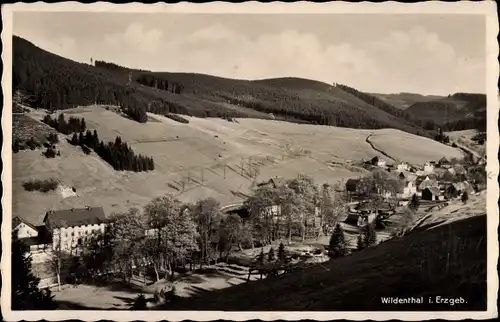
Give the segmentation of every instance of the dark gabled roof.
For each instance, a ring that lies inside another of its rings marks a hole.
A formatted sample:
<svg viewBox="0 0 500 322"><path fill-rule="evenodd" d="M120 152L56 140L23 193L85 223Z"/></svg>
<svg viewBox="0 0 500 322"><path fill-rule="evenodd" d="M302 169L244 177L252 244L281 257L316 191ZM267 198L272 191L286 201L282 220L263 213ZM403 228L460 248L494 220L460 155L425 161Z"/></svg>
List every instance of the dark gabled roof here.
<svg viewBox="0 0 500 322"><path fill-rule="evenodd" d="M278 187L286 185L286 180L281 177L276 177L272 178L267 181L262 182L256 185L260 186L263 186L271 184L275 187Z"/></svg>
<svg viewBox="0 0 500 322"><path fill-rule="evenodd" d="M106 221L106 217L104 211L102 207L87 207L85 208L60 210L56 211L51 211L47 212L44 219L44 223L48 221L55 227L71 227L85 225L100 224Z"/></svg>
<svg viewBox="0 0 500 322"><path fill-rule="evenodd" d="M466 170L464 166L460 164L456 164L453 166L453 170L454 169L456 173L466 173Z"/></svg>
<svg viewBox="0 0 500 322"><path fill-rule="evenodd" d="M347 180L345 186L346 186L346 190L350 191L354 191L356 190L358 185L360 181L360 179L354 179L352 178Z"/></svg>
<svg viewBox="0 0 500 322"><path fill-rule="evenodd" d="M286 185L286 182L284 178L280 177L274 177L276 178L271 178L269 182L273 183L275 186L276 187L282 186Z"/></svg>
<svg viewBox="0 0 500 322"><path fill-rule="evenodd" d="M37 245L41 244L38 239L37 237L27 237L23 238L19 238L19 241L26 245L26 246L30 246Z"/></svg>
<svg viewBox="0 0 500 322"><path fill-rule="evenodd" d="M18 216L17 216L12 219L12 227L13 229L20 224L23 223L31 228L35 230L37 230L37 229L34 225L22 218Z"/></svg>
<svg viewBox="0 0 500 322"><path fill-rule="evenodd" d="M438 188L434 187L428 187L423 190L428 190L434 195L439 196L440 194L440 192Z"/></svg>
<svg viewBox="0 0 500 322"><path fill-rule="evenodd" d="M442 157L439 161L439 163L450 163L450 162L446 157Z"/></svg>

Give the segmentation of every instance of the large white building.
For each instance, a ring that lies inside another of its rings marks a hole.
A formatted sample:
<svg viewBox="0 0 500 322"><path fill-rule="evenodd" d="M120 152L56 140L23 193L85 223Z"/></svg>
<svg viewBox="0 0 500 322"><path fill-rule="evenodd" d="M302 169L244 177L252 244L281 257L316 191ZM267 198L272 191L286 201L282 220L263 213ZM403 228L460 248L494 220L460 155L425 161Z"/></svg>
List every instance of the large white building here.
<svg viewBox="0 0 500 322"><path fill-rule="evenodd" d="M51 211L47 212L44 219L45 224L52 235L52 248L68 252L77 252L93 234L100 234L105 232L106 222L105 214L102 207L86 207L86 208Z"/></svg>

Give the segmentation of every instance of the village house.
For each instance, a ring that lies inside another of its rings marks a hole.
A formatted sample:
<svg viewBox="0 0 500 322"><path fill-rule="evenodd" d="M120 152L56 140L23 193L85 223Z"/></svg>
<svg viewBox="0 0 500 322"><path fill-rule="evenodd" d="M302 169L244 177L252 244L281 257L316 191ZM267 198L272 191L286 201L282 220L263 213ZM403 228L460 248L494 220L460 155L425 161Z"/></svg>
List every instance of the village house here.
<svg viewBox="0 0 500 322"><path fill-rule="evenodd" d="M49 255L45 252L51 248L51 242L50 235L47 231L44 225L40 226L35 226L21 217L14 217L12 223L12 229L16 234L20 241L29 247L29 251L32 257L33 263L38 263L43 262L48 260Z"/></svg>
<svg viewBox="0 0 500 322"><path fill-rule="evenodd" d="M53 237L52 241L53 249L59 249L66 252L78 251L80 247L92 234L99 233L104 233L107 221L104 211L102 207L85 207L87 208L61 210L55 211L51 210L46 213L44 220L45 225Z"/></svg>
<svg viewBox="0 0 500 322"><path fill-rule="evenodd" d="M465 175L467 172L464 166L460 164L454 164L453 166L447 169L451 174L456 175Z"/></svg>
<svg viewBox="0 0 500 322"><path fill-rule="evenodd" d="M399 171L410 171L410 167L408 163L403 161L401 161L396 164L396 169Z"/></svg>
<svg viewBox="0 0 500 322"><path fill-rule="evenodd" d="M426 187L426 188L422 190L421 197L422 200L435 201L443 199L441 197L441 195L439 189L436 187Z"/></svg>
<svg viewBox="0 0 500 322"><path fill-rule="evenodd" d="M29 238L38 236L38 231L37 227L36 227L27 221L17 216L13 218L12 223L12 229L17 232L17 237L20 239Z"/></svg>
<svg viewBox="0 0 500 322"><path fill-rule="evenodd" d="M452 165L450 161L445 157L441 158L438 162L438 165L440 168L447 169L452 167Z"/></svg>
<svg viewBox="0 0 500 322"><path fill-rule="evenodd" d="M269 187L276 188L286 185L286 182L284 178L280 177L275 177L273 178L272 178L267 181L262 182L257 184L258 187L271 186Z"/></svg>
<svg viewBox="0 0 500 322"><path fill-rule="evenodd" d="M378 161L376 165L379 167L383 168L387 167L387 164L385 160L382 159Z"/></svg>
<svg viewBox="0 0 500 322"><path fill-rule="evenodd" d="M404 199L412 197L413 195L417 193L417 187L413 181L406 180L403 189L402 193L400 193L396 196L399 198Z"/></svg>
<svg viewBox="0 0 500 322"><path fill-rule="evenodd" d="M431 161L424 163L423 172L426 173L432 173L434 171L435 167L435 162Z"/></svg>

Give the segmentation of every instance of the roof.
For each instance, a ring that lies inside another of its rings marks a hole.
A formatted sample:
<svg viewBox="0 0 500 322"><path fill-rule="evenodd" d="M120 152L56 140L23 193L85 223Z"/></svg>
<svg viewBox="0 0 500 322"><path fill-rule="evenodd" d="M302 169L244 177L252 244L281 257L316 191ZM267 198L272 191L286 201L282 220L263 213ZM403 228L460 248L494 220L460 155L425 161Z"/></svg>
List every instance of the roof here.
<svg viewBox="0 0 500 322"><path fill-rule="evenodd" d="M276 177L272 178L267 181L262 182L257 185L260 186L264 186L270 184L274 185L276 187L282 186L286 185L286 181L281 177Z"/></svg>
<svg viewBox="0 0 500 322"><path fill-rule="evenodd" d="M44 219L44 224L47 220L50 222L56 227L72 227L85 225L100 224L106 221L106 217L104 211L102 207L87 207L85 208L60 210L56 211L51 211L47 212Z"/></svg>
<svg viewBox="0 0 500 322"><path fill-rule="evenodd" d="M437 187L438 183L436 180L432 180L432 179L430 180L426 180L421 182L418 187L419 187L420 190L424 190L425 188L432 187Z"/></svg>
<svg viewBox="0 0 500 322"><path fill-rule="evenodd" d="M437 196L440 195L440 192L438 188L434 187L428 187L423 190L429 190L432 194Z"/></svg>
<svg viewBox="0 0 500 322"><path fill-rule="evenodd" d="M354 214L350 213L344 221L344 223L354 226L357 226L358 220L360 216L359 214Z"/></svg>
<svg viewBox="0 0 500 322"><path fill-rule="evenodd" d="M446 157L442 157L439 161L439 163L450 163L450 162Z"/></svg>
<svg viewBox="0 0 500 322"><path fill-rule="evenodd" d="M17 216L13 218L12 223L12 228L14 228L20 224L23 223L31 228L35 230L37 230L37 229L34 225L22 218L18 216Z"/></svg>
<svg viewBox="0 0 500 322"><path fill-rule="evenodd" d="M352 178L347 180L345 185L347 190L350 191L354 191L356 190L358 185L360 181L360 179L354 179Z"/></svg>
<svg viewBox="0 0 500 322"><path fill-rule="evenodd" d="M455 164L453 167L453 170L454 168L455 172L460 173L466 173L466 170L464 166L460 164Z"/></svg>

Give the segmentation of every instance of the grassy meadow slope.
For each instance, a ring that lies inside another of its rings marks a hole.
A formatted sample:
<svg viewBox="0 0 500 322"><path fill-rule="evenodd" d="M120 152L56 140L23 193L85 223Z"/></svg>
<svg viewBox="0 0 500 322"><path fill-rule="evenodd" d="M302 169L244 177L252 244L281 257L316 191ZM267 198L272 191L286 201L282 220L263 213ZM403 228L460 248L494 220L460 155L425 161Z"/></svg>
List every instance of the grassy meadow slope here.
<svg viewBox="0 0 500 322"><path fill-rule="evenodd" d="M389 110L383 110L340 89L320 82L295 78L253 81L230 79L194 73L174 73L133 70L108 63L97 61L95 65L78 63L46 51L19 37L13 37L13 86L15 90L21 90L30 95L33 107L40 107L50 109L63 109L81 105L89 105L97 102L103 104L125 105L128 110L150 111L154 108L164 113L176 113L201 117L224 117L228 116L241 117L270 118L269 113L273 113L276 119L315 124L322 124L354 128L394 128L420 135L431 135L410 121L403 119ZM130 72L132 82L129 83Z"/></svg>
<svg viewBox="0 0 500 322"><path fill-rule="evenodd" d="M137 152L154 158L155 170L151 172L117 172L93 153L87 156L78 147L70 146L60 134L61 143L57 144L62 156L47 160L39 150L21 151L13 155L13 212L35 223L42 221L45 210L91 205L102 205L107 213L126 210L130 207L140 207L156 196L171 193L188 202L210 196L225 204L241 200L238 194L247 192L253 180L241 169L242 161L245 172L249 163L259 167L260 173L256 181L265 180L273 176L296 177L300 172L311 176L320 184L363 175L365 170L344 165L345 161L382 156L365 141L370 133L376 141L377 135L387 135L395 144L386 143L380 144L395 157L419 164L431 159L456 156L457 150L427 139L396 130L365 130L313 125L301 125L288 122L242 118L232 122L217 118L204 118L188 117L190 124L182 124L162 116L148 114L152 121L144 124L133 121L101 107L92 106L65 110L66 119L70 116L84 117L88 128L97 130L101 140L110 141L119 135ZM50 177L60 180L64 186L76 188L79 197L63 198L59 192L42 193L25 191L21 184L29 179L44 179ZM34 110L29 116L40 121L46 113ZM182 181L186 182L182 193Z"/></svg>
<svg viewBox="0 0 500 322"><path fill-rule="evenodd" d="M268 310L291 311L307 311L415 310L486 310L486 216L483 208L483 214L413 233L401 239L392 240L351 255L285 275L240 285L200 295L161 309L192 310L221 310L264 311ZM381 304L381 297L423 297L424 304ZM458 299L462 298L464 302L453 305L435 302L436 296ZM427 302L430 296L434 303Z"/></svg>

